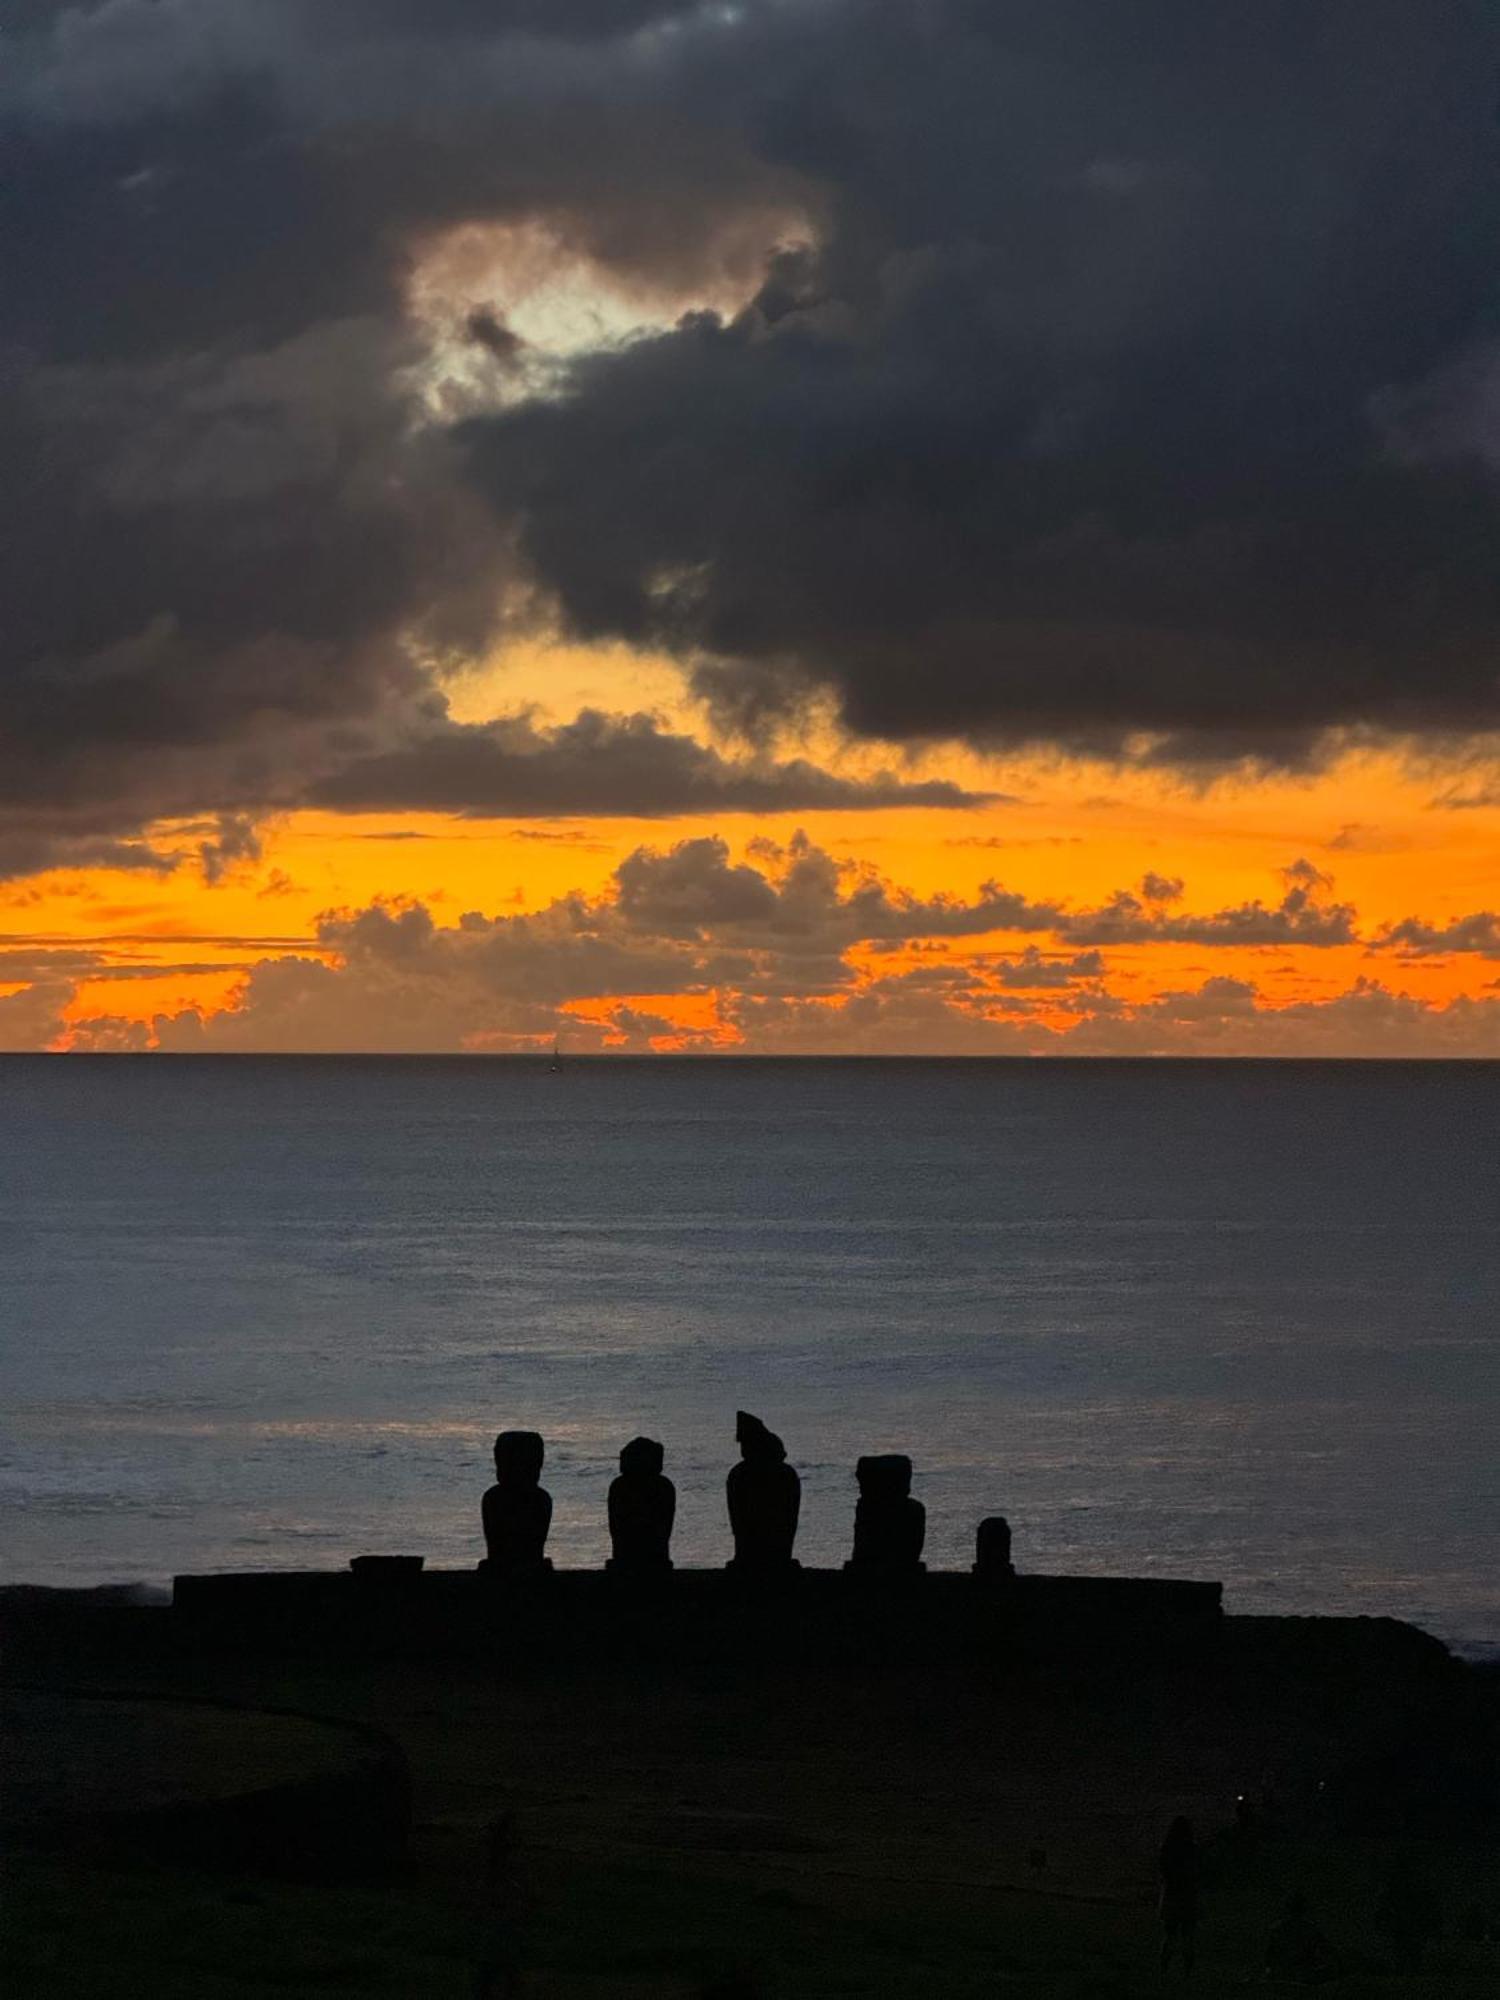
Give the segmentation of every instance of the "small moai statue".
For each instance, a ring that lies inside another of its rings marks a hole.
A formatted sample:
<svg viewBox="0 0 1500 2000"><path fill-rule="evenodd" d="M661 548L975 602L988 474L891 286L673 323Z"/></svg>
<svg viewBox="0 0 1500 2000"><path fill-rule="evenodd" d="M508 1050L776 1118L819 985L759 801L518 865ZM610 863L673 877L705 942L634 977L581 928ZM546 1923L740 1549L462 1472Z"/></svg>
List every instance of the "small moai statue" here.
<svg viewBox="0 0 1500 2000"><path fill-rule="evenodd" d="M508 1578L524 1578L552 1568L544 1553L552 1515L552 1497L539 1485L545 1452L542 1436L531 1431L509 1431L498 1434L494 1444L495 1481L482 1498L482 1521L488 1554L479 1567L488 1574Z"/></svg>
<svg viewBox="0 0 1500 2000"><path fill-rule="evenodd" d="M847 1570L892 1573L916 1573L926 1567L920 1561L925 1535L925 1507L910 1496L912 1465L910 1458L899 1454L861 1456L857 1463L856 1474L860 1496L856 1506L853 1554Z"/></svg>
<svg viewBox="0 0 1500 2000"><path fill-rule="evenodd" d="M735 1548L730 1567L747 1572L770 1573L795 1567L792 1553L800 1509L800 1478L786 1460L785 1444L756 1417L740 1410L736 1415L736 1436L742 1459L730 1471L727 1482L728 1509Z"/></svg>
<svg viewBox="0 0 1500 2000"><path fill-rule="evenodd" d="M608 1516L613 1554L606 1565L610 1570L624 1572L659 1571L672 1568L669 1547L675 1517L676 1491L672 1481L664 1476L664 1445L647 1437L637 1437L623 1448L619 1458L620 1472L608 1488Z"/></svg>
<svg viewBox="0 0 1500 2000"><path fill-rule="evenodd" d="M974 1573L990 1581L1005 1581L1014 1577L1015 1573L1011 1558L1011 1528L1006 1518L997 1516L983 1519L978 1527Z"/></svg>

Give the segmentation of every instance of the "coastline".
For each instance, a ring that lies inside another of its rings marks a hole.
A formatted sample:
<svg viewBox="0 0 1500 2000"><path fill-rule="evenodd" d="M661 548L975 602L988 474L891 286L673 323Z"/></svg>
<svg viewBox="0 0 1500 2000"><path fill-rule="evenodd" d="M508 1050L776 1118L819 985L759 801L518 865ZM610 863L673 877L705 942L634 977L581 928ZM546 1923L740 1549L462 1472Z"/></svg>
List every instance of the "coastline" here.
<svg viewBox="0 0 1500 2000"><path fill-rule="evenodd" d="M38 1605L82 1611L113 1608L170 1611L173 1601L173 1578L165 1574L159 1579L119 1580L89 1584L16 1582L0 1579L0 1617L8 1605L23 1605L30 1601ZM1332 1610L1293 1613L1240 1611L1230 1603L1223 1608L1226 1621L1239 1623L1278 1620L1345 1625L1353 1623L1386 1622L1401 1624L1442 1646L1453 1658L1467 1666L1500 1674L1500 1640L1455 1638L1393 1613L1351 1613ZM246 1567L208 1573L217 1576L254 1577L279 1574ZM426 1571L429 1576L460 1576L472 1573L468 1570L437 1568ZM562 1575L598 1574L586 1568L560 1571ZM934 1571L935 1575L962 1575L960 1571Z"/></svg>

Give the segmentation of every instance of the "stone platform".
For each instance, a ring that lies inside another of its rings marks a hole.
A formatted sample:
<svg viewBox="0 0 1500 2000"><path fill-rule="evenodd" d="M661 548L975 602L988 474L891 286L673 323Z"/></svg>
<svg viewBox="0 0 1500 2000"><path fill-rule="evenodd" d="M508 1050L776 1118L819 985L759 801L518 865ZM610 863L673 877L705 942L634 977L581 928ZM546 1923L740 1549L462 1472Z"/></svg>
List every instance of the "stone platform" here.
<svg viewBox="0 0 1500 2000"><path fill-rule="evenodd" d="M999 1580L946 1571L873 1579L848 1572L795 1569L773 1579L745 1577L731 1570L681 1570L630 1580L609 1572L555 1571L522 1584L497 1582L477 1572L391 1569L373 1573L299 1572L177 1576L171 1623L185 1643L255 1652L420 1657L483 1654L520 1665L632 1659L686 1664L764 1660L793 1665L932 1665L946 1659L1200 1657L1216 1643L1222 1627L1221 1587L1217 1582L1026 1575Z"/></svg>

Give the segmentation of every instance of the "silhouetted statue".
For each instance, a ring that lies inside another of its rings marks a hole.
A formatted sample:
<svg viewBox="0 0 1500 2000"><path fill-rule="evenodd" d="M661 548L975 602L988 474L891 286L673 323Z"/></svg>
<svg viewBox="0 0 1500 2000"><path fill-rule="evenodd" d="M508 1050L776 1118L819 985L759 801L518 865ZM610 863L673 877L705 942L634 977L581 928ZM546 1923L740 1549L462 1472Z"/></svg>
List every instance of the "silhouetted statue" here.
<svg viewBox="0 0 1500 2000"><path fill-rule="evenodd" d="M544 1458L544 1442L538 1433L526 1431L506 1431L496 1437L494 1449L496 1480L482 1498L482 1518L488 1558L479 1566L489 1574L507 1577L525 1577L551 1568L543 1554L552 1516L552 1498L539 1484Z"/></svg>
<svg viewBox="0 0 1500 2000"><path fill-rule="evenodd" d="M620 1473L611 1483L608 1495L608 1516L613 1554L607 1566L618 1571L664 1570L671 1567L669 1547L675 1515L676 1493L673 1483L663 1475L664 1447L650 1438L636 1437L620 1451Z"/></svg>
<svg viewBox="0 0 1500 2000"><path fill-rule="evenodd" d="M863 1572L914 1573L923 1567L920 1560L925 1534L925 1507L910 1496L912 1465L909 1456L889 1454L862 1456L857 1463L856 1473L860 1494L856 1507L852 1561L845 1567Z"/></svg>
<svg viewBox="0 0 1500 2000"><path fill-rule="evenodd" d="M1161 1886L1158 1908L1163 1932L1161 1970L1167 1972L1174 1950L1180 1954L1185 1977L1193 1970L1198 1912L1198 1857L1192 1826L1184 1816L1173 1820L1159 1852L1158 1869Z"/></svg>
<svg viewBox="0 0 1500 2000"><path fill-rule="evenodd" d="M1015 1573L1011 1559L1011 1528L1005 1517L989 1517L981 1521L977 1533L974 1573L991 1580L1005 1580L1013 1577Z"/></svg>
<svg viewBox="0 0 1500 2000"><path fill-rule="evenodd" d="M732 1468L727 1481L728 1510L736 1550L730 1566L747 1571L772 1572L790 1567L800 1508L800 1479L787 1463L784 1443L757 1418L741 1410L736 1416L736 1437L741 1449L741 1462Z"/></svg>

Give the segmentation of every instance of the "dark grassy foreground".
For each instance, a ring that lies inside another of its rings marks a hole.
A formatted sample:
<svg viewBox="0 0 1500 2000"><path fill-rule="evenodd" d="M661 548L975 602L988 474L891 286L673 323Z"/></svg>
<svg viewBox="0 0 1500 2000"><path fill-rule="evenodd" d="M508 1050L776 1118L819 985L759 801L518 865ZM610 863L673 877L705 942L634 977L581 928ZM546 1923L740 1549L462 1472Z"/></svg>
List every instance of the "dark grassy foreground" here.
<svg viewBox="0 0 1500 2000"><path fill-rule="evenodd" d="M510 1674L473 1662L279 1664L178 1654L164 1613L119 1613L23 1633L10 1647L14 1680L182 1691L343 1716L387 1731L406 1751L415 1785L410 1867L382 1886L320 1887L104 1858L15 1854L8 1866L5 1991L38 1996L467 1995L479 1907L481 1828L504 1807L519 1816L528 1992L541 1996L687 1996L738 1968L768 1996L1122 1996L1157 1993L1154 1851L1169 1818L1185 1811L1208 1842L1196 1991L1210 1996L1256 1986L1267 1927L1292 1889L1301 1888L1348 1968L1329 1990L1352 1995L1493 1996L1500 1978L1500 1945L1463 1941L1460 1917L1476 1903L1500 1922L1500 1855L1461 1778L1491 1754L1495 1688L1404 1628L1375 1623L1228 1621L1221 1661L1195 1673L969 1668L944 1676L738 1673L729 1666L644 1677L601 1662L566 1676ZM1397 1851L1416 1857L1441 1891L1446 1928L1421 1977L1396 1976L1372 1912ZM1233 1830L1233 1798L1245 1788L1277 1801L1262 1835L1249 1841Z"/></svg>

